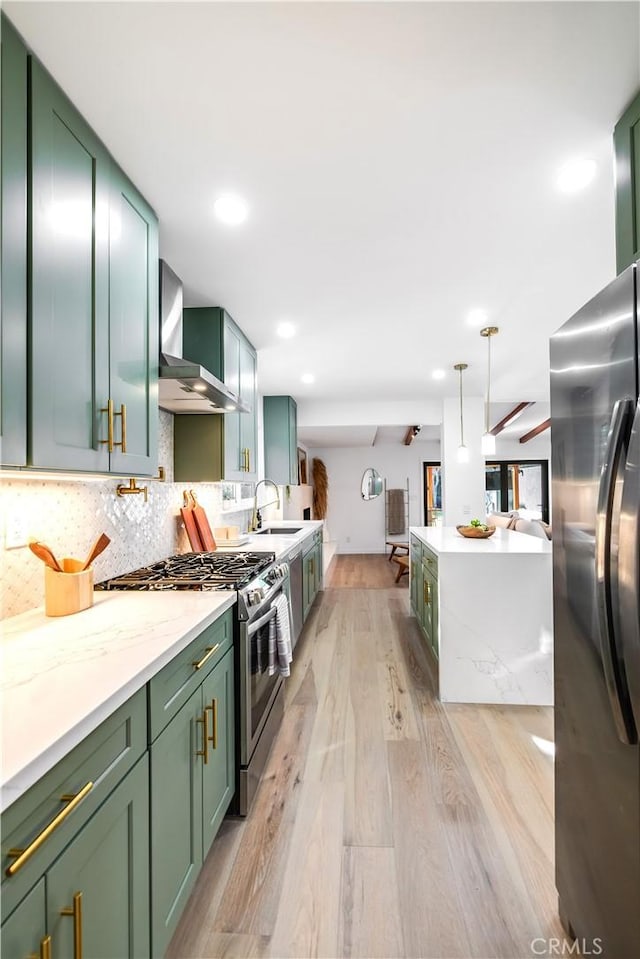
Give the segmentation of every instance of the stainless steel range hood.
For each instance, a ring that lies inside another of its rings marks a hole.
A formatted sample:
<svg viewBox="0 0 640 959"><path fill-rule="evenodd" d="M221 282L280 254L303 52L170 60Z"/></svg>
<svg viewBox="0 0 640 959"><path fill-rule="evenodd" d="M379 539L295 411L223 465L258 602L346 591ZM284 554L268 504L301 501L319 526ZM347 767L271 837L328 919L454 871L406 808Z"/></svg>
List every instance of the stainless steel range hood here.
<svg viewBox="0 0 640 959"><path fill-rule="evenodd" d="M160 351L159 374L159 407L175 414L207 414L233 412L250 412L249 408L215 376L197 362L183 357L183 293L182 282L164 261L160 259Z"/></svg>

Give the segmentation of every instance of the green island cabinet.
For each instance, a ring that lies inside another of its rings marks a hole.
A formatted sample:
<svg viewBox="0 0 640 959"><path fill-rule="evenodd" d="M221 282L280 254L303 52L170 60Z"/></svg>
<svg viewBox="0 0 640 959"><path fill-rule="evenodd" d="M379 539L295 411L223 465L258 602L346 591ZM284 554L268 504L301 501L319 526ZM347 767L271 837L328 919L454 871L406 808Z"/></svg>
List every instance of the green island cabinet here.
<svg viewBox="0 0 640 959"><path fill-rule="evenodd" d="M0 949L3 959L25 959L32 955L47 959L65 959L74 955L119 957L133 959L149 955L149 777L146 744L146 690L139 691L2 814L2 926L0 930Z"/></svg>
<svg viewBox="0 0 640 959"><path fill-rule="evenodd" d="M322 535L322 529L314 531L312 536L303 542L302 551L302 578L303 600L303 621L305 621L318 592L322 587L323 558Z"/></svg>
<svg viewBox="0 0 640 959"><path fill-rule="evenodd" d="M1 129L0 178L1 209L0 270L2 281L2 294L0 298L0 440L1 462L13 466L25 466L27 454L27 218L27 50L10 23L3 15L1 21L0 39L1 49L0 121Z"/></svg>
<svg viewBox="0 0 640 959"><path fill-rule="evenodd" d="M192 643L150 682L151 828L151 928L152 956L162 957L235 791L234 671L231 612L227 612Z"/></svg>
<svg viewBox="0 0 640 959"><path fill-rule="evenodd" d="M616 250L617 272L620 273L640 257L640 93L638 93L616 125L614 132L616 212Z"/></svg>
<svg viewBox="0 0 640 959"><path fill-rule="evenodd" d="M297 435L297 404L291 396L270 396L263 396L263 415L265 470L265 475L279 485L298 485Z"/></svg>
<svg viewBox="0 0 640 959"><path fill-rule="evenodd" d="M438 556L416 537L412 534L410 545L411 560L410 565L410 597L411 607L426 640L427 648L437 660L439 653L438 594Z"/></svg>
<svg viewBox="0 0 640 959"><path fill-rule="evenodd" d="M203 481L254 481L257 476L257 424L256 413L257 391L257 356L254 348L224 309L214 308L188 308L184 310L183 345L185 357L198 362L221 380L235 394L239 396L250 411L176 416L174 422L174 477L176 482Z"/></svg>

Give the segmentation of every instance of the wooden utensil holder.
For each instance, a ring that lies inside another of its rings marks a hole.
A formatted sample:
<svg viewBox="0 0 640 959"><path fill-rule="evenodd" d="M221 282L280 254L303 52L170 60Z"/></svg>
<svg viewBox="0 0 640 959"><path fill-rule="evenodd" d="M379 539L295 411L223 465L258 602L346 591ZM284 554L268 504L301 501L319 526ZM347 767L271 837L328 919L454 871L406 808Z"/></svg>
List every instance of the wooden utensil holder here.
<svg viewBox="0 0 640 959"><path fill-rule="evenodd" d="M63 572L58 572L45 565L45 615L50 616L62 616L72 614L93 606L93 567L82 570L83 562L72 558L64 558L61 563Z"/></svg>

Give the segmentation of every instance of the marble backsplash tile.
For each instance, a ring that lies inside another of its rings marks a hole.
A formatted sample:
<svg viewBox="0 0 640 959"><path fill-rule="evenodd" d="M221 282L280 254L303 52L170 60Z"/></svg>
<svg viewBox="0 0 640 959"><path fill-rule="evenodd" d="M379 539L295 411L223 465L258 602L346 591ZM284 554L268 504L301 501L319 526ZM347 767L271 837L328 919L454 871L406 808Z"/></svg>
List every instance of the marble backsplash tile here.
<svg viewBox="0 0 640 959"><path fill-rule="evenodd" d="M17 511L26 518L28 535L46 542L59 558L67 556L85 557L98 534L105 532L111 539L110 545L94 563L95 582L122 574L179 552L189 551L190 547L180 516L184 484L173 484L173 416L160 412L159 462L165 466L167 481L163 483L139 479L139 485L148 485L148 502L141 496L118 497L115 492L120 478L56 479L3 479L0 488L0 505L3 515ZM12 616L44 604L44 566L27 548L2 550L2 566L0 570L1 618ZM211 526L235 524L246 531L251 515L246 502L223 500L223 484L193 484L199 501L206 509ZM250 495L248 488L241 491Z"/></svg>

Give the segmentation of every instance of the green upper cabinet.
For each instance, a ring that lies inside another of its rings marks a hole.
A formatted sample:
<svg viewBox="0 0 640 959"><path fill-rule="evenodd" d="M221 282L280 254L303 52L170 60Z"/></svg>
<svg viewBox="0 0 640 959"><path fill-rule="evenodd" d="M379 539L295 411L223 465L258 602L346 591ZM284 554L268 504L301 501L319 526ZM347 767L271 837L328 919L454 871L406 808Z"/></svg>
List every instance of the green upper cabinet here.
<svg viewBox="0 0 640 959"><path fill-rule="evenodd" d="M265 475L279 485L298 485L297 437L297 405L291 396L264 396L263 400L264 428Z"/></svg>
<svg viewBox="0 0 640 959"><path fill-rule="evenodd" d="M109 155L99 139L43 67L31 57L31 328L29 366L31 392L29 462L33 467L152 475L157 467L158 261L157 221L155 215Z"/></svg>
<svg viewBox="0 0 640 959"><path fill-rule="evenodd" d="M0 177L1 207L0 270L2 278L2 295L0 299L0 459L3 464L17 466L26 465L27 393L27 56L27 50L7 19L2 15L1 28L1 78L0 97L1 146Z"/></svg>
<svg viewBox="0 0 640 959"><path fill-rule="evenodd" d="M155 215L144 199L116 165L111 166L110 224L110 280L109 285L110 395L117 404L116 415L124 409L124 418L120 416L121 435L126 436L126 446L116 446L110 460L112 471L153 475L157 467L159 325L158 316L158 233Z"/></svg>
<svg viewBox="0 0 640 959"><path fill-rule="evenodd" d="M629 106L617 124L614 131L614 141L616 172L616 252L617 270L619 274L636 260L640 258L640 92Z"/></svg>
<svg viewBox="0 0 640 959"><path fill-rule="evenodd" d="M254 348L223 308L188 308L184 310L183 350L186 358L199 363L220 379L249 408L250 412L230 412L222 414L176 416L174 423L174 477L176 481L254 481L257 476L257 356Z"/></svg>

